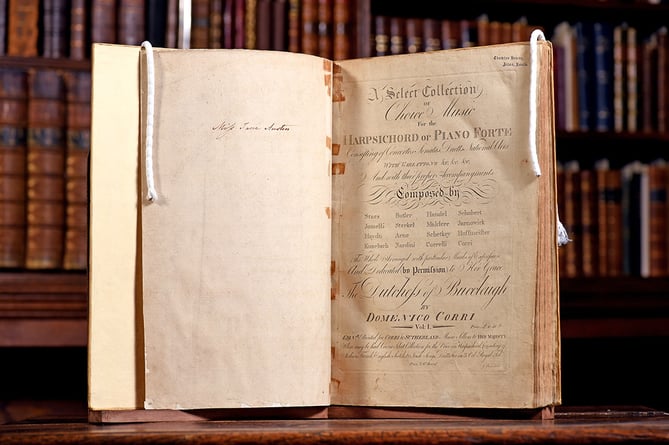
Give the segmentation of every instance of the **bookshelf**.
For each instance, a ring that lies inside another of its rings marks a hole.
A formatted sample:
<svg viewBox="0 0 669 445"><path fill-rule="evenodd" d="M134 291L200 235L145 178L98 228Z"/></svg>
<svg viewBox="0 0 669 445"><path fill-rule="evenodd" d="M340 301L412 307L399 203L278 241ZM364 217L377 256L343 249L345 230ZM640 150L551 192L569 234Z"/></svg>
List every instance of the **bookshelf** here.
<svg viewBox="0 0 669 445"><path fill-rule="evenodd" d="M541 27L549 40L560 23L599 22L615 25L626 23L637 28L639 43L669 24L669 6L667 2L608 0L471 1L454 4L424 1L374 0L327 1L255 0L193 0L191 6L190 47L250 47L287 51L316 52L322 47L326 57L339 58L375 56L380 41L388 53L392 52L393 36L377 35L377 24L390 32L392 24L376 18L397 18L406 26L406 19L415 19L424 29L447 20L456 23L469 22L476 37L484 15L489 23L504 27L519 23ZM92 41L137 44L148 37L156 46L178 47L184 38L185 28L180 26L174 1L131 0L79 2L0 0L0 66L25 71L54 70L60 73L90 72L91 63L88 48ZM648 278L633 274L562 277L561 282L562 326L565 345L565 385L575 382L579 390L588 386L587 382L577 382L579 367L569 365L588 358L587 347L614 348L617 344L640 349L639 369L630 377L641 379L644 371L658 364L651 357L669 344L669 271L667 276ZM13 266L0 270L0 348L86 348L87 291L86 265L70 269L58 266L41 269ZM664 155L669 138L668 130L655 126L647 130L567 130L561 122L557 134L557 156L560 161L578 160L582 166L592 167L598 159L607 157L615 169L635 159L647 163ZM20 50L10 51L10 35L15 26L36 27L38 34ZM33 8L30 23L16 24L10 12L13 4ZM643 392L650 394L654 389L647 387L621 401L643 402ZM47 42L46 30L52 30L52 39L68 37L62 53L54 50L64 43ZM647 399L654 402L667 395L667 388L660 388L660 392ZM320 4L329 4L331 15L318 15ZM73 32L72 23L83 23L84 32ZM46 6L62 13L47 17ZM247 7L257 12L257 20L245 13ZM73 10L83 5L84 9L82 19ZM589 402L587 395L578 395L577 402ZM331 41L318 34L319 29L327 31ZM319 26L319 20L331 20L329 25ZM405 40L401 47L407 52L410 44Z"/></svg>

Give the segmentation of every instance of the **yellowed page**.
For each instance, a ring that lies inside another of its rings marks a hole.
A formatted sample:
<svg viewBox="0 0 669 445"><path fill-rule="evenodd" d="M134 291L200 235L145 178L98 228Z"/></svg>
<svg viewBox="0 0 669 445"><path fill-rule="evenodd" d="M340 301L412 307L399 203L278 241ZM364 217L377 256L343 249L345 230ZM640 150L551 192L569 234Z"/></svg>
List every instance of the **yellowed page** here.
<svg viewBox="0 0 669 445"><path fill-rule="evenodd" d="M113 409L134 409L142 406L144 396L141 391L142 373L137 374L138 345L136 308L137 224L139 121L139 47L97 44L93 48L92 146L90 156L90 259L89 282L89 408L94 410Z"/></svg>
<svg viewBox="0 0 669 445"><path fill-rule="evenodd" d="M331 62L300 54L238 50L154 50L156 81L153 172L158 199L142 202L143 297L146 357L146 408L190 409L327 405L329 401L330 310L331 94Z"/></svg>
<svg viewBox="0 0 669 445"><path fill-rule="evenodd" d="M553 173L537 177L532 169L529 145L529 44L507 45L340 62L341 71L336 77L333 141L339 152L334 158L333 237L335 298L333 302L333 362L332 401L336 404L406 406L529 408L535 406L535 305L538 208L555 204L538 202L539 181L554 181Z"/></svg>

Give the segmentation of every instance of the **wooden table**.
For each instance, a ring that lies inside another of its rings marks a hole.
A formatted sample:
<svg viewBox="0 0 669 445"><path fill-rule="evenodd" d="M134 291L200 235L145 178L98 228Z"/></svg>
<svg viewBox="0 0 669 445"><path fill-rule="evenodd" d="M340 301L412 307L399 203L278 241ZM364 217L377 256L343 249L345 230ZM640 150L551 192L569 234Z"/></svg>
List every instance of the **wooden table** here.
<svg viewBox="0 0 669 445"><path fill-rule="evenodd" d="M600 409L594 410L558 411L554 420L467 419L315 419L293 420L246 420L102 424L92 424L82 420L62 421L53 420L0 425L0 445L22 444L186 444L378 444L384 443L401 444L578 444L669 443L669 417L666 413L650 410Z"/></svg>

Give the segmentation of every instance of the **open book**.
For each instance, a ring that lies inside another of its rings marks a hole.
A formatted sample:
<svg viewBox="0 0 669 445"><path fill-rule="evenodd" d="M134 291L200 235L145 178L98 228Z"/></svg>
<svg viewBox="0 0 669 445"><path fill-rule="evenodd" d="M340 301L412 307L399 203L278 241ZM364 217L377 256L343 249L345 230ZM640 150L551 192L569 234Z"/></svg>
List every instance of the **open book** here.
<svg viewBox="0 0 669 445"><path fill-rule="evenodd" d="M180 50L94 44L91 170L91 224L89 409L94 410L249 408L331 406L470 408L538 408L560 404L560 382L552 52L550 42L540 41L335 62L304 54L246 50Z"/></svg>

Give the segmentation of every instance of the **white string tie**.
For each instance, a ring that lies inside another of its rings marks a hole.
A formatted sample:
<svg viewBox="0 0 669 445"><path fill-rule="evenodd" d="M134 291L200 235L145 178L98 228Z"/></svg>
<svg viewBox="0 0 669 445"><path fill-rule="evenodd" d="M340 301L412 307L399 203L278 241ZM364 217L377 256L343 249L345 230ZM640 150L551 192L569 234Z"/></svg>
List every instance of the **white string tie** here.
<svg viewBox="0 0 669 445"><path fill-rule="evenodd" d="M529 144L532 167L537 177L541 175L541 171L538 159L536 142L537 126L537 97L538 81L537 40L546 40L542 30L536 29L531 33L530 44L530 86L529 99L530 103L529 110Z"/></svg>
<svg viewBox="0 0 669 445"><path fill-rule="evenodd" d="M152 202L157 200L157 193L155 187L153 169L153 140L154 118L154 105L155 87L153 49L150 41L144 41L140 46L146 50L147 76L147 109L146 126L145 149L145 170L148 193L147 199Z"/></svg>

